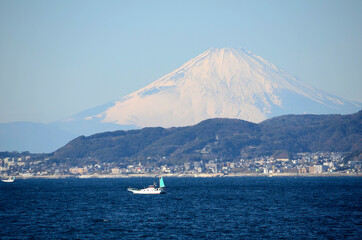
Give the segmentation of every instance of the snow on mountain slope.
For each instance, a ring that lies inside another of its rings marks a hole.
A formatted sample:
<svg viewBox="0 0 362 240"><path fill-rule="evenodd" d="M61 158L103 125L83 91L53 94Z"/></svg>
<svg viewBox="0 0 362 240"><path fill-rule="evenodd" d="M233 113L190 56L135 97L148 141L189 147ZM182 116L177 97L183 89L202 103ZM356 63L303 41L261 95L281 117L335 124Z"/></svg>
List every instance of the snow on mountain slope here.
<svg viewBox="0 0 362 240"><path fill-rule="evenodd" d="M168 74L149 85L111 104L107 108L92 115L82 116L84 121L95 121L103 123L114 123L120 125L128 125L142 127L163 126L161 127L183 126L195 124L205 119L218 117L227 118L236 118L254 122L259 122L271 117L284 114L323 113L350 113L360 110L361 106L359 103L351 102L320 91L296 79L262 58L242 49L223 48L219 49L214 48L206 51L174 71Z"/></svg>
<svg viewBox="0 0 362 240"><path fill-rule="evenodd" d="M259 122L271 117L286 114L294 114L313 113L318 114L337 113L344 114L353 113L361 110L361 103L351 102L323 92L312 87L296 79L267 61L247 51L240 49L222 48L224 49L211 49L189 61L179 68L140 90L135 92L116 101L83 111L66 119L48 124L20 123L0 124L0 145L2 150L15 150L19 151L28 150L32 152L46 152L53 151L65 144L73 138L80 135L90 135L100 132L131 129L156 126L167 127L192 125L209 118L236 118L254 122Z"/></svg>

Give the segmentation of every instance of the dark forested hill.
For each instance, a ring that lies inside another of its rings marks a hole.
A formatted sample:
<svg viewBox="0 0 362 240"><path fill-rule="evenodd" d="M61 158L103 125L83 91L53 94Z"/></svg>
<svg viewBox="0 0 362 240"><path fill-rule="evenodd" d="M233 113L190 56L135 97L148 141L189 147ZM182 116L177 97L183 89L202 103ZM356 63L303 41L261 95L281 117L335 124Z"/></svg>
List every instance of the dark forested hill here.
<svg viewBox="0 0 362 240"><path fill-rule="evenodd" d="M273 118L257 124L235 119L210 119L193 126L167 129L161 128L145 128L140 130L120 131L100 133L87 137L82 136L75 139L52 154L52 158L60 159L92 159L98 161L131 163L129 162L158 161L170 163L177 163L202 159L217 159L231 160L242 157L252 157L270 154L281 150L292 152L337 151L347 151L362 152L362 111L349 115L289 115Z"/></svg>

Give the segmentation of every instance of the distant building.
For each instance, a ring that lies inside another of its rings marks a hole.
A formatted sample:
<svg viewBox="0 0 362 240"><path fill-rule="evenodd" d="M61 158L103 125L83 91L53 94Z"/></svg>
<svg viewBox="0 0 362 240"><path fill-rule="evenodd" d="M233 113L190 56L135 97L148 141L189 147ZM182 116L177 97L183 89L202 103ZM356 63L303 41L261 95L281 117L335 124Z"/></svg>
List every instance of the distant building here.
<svg viewBox="0 0 362 240"><path fill-rule="evenodd" d="M276 161L281 161L285 162L289 161L289 156L288 152L284 151L280 152L280 153L275 155L274 158Z"/></svg>
<svg viewBox="0 0 362 240"><path fill-rule="evenodd" d="M80 174L87 173L88 171L87 167L80 168L76 167L74 168L69 168L69 172L73 174Z"/></svg>
<svg viewBox="0 0 362 240"><path fill-rule="evenodd" d="M211 170L213 173L217 173L218 172L218 168L217 164L213 163L208 163L210 164L205 164L205 166L206 168Z"/></svg>
<svg viewBox="0 0 362 240"><path fill-rule="evenodd" d="M323 172L323 166L321 165L314 165L315 174L316 172L318 174Z"/></svg>
<svg viewBox="0 0 362 240"><path fill-rule="evenodd" d="M184 163L184 165L185 171L189 171L190 169L190 163Z"/></svg>
<svg viewBox="0 0 362 240"><path fill-rule="evenodd" d="M169 169L166 165L162 165L164 166L161 166L161 171L165 173L170 173L171 172L170 167Z"/></svg>
<svg viewBox="0 0 362 240"><path fill-rule="evenodd" d="M25 162L18 162L17 165L20 166L24 166L25 164Z"/></svg>
<svg viewBox="0 0 362 240"><path fill-rule="evenodd" d="M309 166L309 173L319 174L323 172L323 166L321 165L315 165L313 166Z"/></svg>
<svg viewBox="0 0 362 240"><path fill-rule="evenodd" d="M118 168L112 168L111 170L112 174L117 174L121 173L120 169Z"/></svg>
<svg viewBox="0 0 362 240"><path fill-rule="evenodd" d="M0 172L3 171L7 171L9 169L6 167L0 167Z"/></svg>

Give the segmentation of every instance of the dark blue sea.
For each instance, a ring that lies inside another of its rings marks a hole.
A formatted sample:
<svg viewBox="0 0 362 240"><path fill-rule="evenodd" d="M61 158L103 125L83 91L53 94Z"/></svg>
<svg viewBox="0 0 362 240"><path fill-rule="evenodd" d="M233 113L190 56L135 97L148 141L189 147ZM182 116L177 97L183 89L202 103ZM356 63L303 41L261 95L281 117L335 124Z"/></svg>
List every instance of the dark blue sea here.
<svg viewBox="0 0 362 240"><path fill-rule="evenodd" d="M258 177L243 177L239 178L164 178L168 192L164 195L134 195L127 191L127 187L142 187L153 183L153 178L107 179L72 179L50 180L39 179L25 180L17 180L13 183L0 183L0 239L362 239L362 178L345 177L329 178Z"/></svg>

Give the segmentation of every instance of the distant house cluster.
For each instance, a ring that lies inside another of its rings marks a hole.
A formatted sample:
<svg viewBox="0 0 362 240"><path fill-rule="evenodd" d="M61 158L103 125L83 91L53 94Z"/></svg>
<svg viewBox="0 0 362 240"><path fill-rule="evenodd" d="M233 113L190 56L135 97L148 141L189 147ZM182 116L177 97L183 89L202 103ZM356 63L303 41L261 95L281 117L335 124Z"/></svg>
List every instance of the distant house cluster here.
<svg viewBox="0 0 362 240"><path fill-rule="evenodd" d="M4 172L9 171L12 167L23 166L27 163L25 162L30 159L30 156L23 156L19 157L10 157L0 158L0 172Z"/></svg>
<svg viewBox="0 0 362 240"><path fill-rule="evenodd" d="M250 159L242 158L232 162L217 159L205 161L191 161L176 165L160 164L156 162L144 164L140 162L136 164L123 165L117 162L88 164L80 166L71 166L66 163L60 163L52 161L46 157L33 157L25 155L18 157L8 157L0 158L0 176L6 176L32 177L41 176L75 176L99 174L104 175L150 174L173 174L177 175L188 174L220 174L225 175L248 174L262 174L266 175L283 173L302 174L328 174L332 173L355 174L362 174L362 165L361 161L344 161L343 153L337 152L320 152L312 153L308 152L289 155L284 152L271 156L264 156ZM207 149L201 150L207 152ZM165 160L166 156L161 159Z"/></svg>

